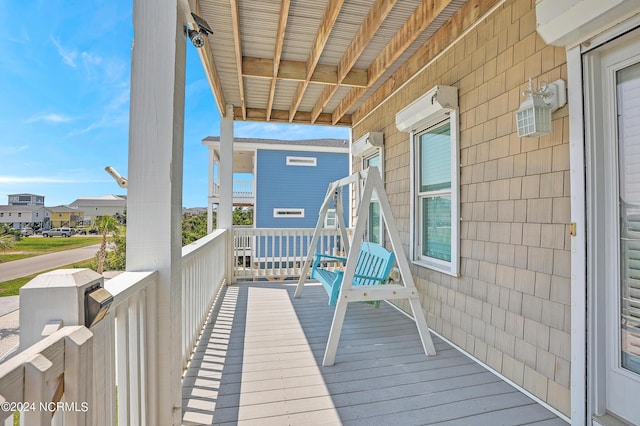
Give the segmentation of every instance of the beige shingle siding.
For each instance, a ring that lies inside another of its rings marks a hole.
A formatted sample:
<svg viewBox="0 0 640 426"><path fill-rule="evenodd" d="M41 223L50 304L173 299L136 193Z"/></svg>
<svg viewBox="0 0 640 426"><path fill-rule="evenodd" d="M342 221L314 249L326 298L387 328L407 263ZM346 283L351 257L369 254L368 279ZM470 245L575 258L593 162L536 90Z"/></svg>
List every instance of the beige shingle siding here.
<svg viewBox="0 0 640 426"><path fill-rule="evenodd" d="M566 106L553 114L553 135L536 138L517 138L514 113L519 107L530 76L536 84L567 77L564 49L546 45L535 31L535 4L533 0L513 0L505 3L353 129L354 139L369 131L383 131L385 136L385 174L386 186L407 254L409 250L410 211L409 136L396 130L395 113L436 85L451 85L459 88L461 133L460 138L461 276L456 278L413 265L413 271L431 327L476 357L565 414L570 415L570 258L568 230L570 222L568 124L568 111Z"/></svg>

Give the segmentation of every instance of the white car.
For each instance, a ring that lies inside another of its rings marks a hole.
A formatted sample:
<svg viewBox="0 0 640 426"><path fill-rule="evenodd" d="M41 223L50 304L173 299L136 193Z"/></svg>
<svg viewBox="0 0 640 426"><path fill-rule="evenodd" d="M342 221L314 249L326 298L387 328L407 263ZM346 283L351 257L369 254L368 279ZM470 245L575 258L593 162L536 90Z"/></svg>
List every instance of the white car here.
<svg viewBox="0 0 640 426"><path fill-rule="evenodd" d="M53 236L69 237L73 235L73 231L69 228L51 228L53 229L46 230L42 232L42 236L45 237L55 237Z"/></svg>

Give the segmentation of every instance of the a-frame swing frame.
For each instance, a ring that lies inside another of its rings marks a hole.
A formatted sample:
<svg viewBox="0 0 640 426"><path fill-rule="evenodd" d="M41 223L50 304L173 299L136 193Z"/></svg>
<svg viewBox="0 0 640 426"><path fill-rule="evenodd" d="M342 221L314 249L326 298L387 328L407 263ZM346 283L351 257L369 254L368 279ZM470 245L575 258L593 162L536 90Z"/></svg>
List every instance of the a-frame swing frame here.
<svg viewBox="0 0 640 426"><path fill-rule="evenodd" d="M411 273L408 261L404 253L400 238L379 171L376 167L371 167L340 180L330 183L326 197L321 207L318 220L309 249L309 253L305 262L295 293L296 298L300 297L313 261L313 251L317 245L321 230L332 199L334 198L337 219L347 257L343 280L336 306L323 361L324 366L334 365L337 349L348 303L358 301L408 299L425 354L436 355L435 349L420 302L419 296ZM377 193L385 226L398 265L402 284L390 284L375 286L352 286L359 251L369 216L369 208L374 188ZM357 222L350 242L348 238L344 221L342 200L341 196L333 197L340 189L351 184L356 184L356 195L359 200L357 208ZM364 185L361 199L358 195L363 179Z"/></svg>

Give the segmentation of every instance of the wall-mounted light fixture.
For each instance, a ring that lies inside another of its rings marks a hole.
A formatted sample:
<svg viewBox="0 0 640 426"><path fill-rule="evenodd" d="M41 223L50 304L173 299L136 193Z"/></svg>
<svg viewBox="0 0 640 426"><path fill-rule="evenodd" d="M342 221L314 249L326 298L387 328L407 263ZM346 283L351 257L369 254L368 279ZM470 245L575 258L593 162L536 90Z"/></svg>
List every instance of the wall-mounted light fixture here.
<svg viewBox="0 0 640 426"><path fill-rule="evenodd" d="M521 104L519 109L516 113L516 120L518 135L520 137L535 137L552 133L551 118L553 112L566 104L566 85L565 81L560 79L549 84L543 82L539 89L534 89L531 78L529 81L529 89L523 93L523 96L529 96Z"/></svg>

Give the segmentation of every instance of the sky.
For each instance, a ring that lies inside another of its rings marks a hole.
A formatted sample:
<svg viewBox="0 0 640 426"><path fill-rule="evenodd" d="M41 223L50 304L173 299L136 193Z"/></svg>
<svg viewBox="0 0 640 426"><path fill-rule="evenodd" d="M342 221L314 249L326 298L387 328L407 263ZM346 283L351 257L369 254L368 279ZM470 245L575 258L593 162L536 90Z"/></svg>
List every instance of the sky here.
<svg viewBox="0 0 640 426"><path fill-rule="evenodd" d="M7 204L7 194L30 193L45 196L46 207L69 204L79 197L126 193L103 169L110 164L126 178L127 172L130 71L130 58L133 36L131 0L39 0L0 0L0 204ZM207 203L207 183L208 175L207 148L200 143L205 137L220 135L220 116L195 49L188 41L185 113L183 207L205 207ZM235 122L234 136L282 139L349 138L349 129L311 126Z"/></svg>

